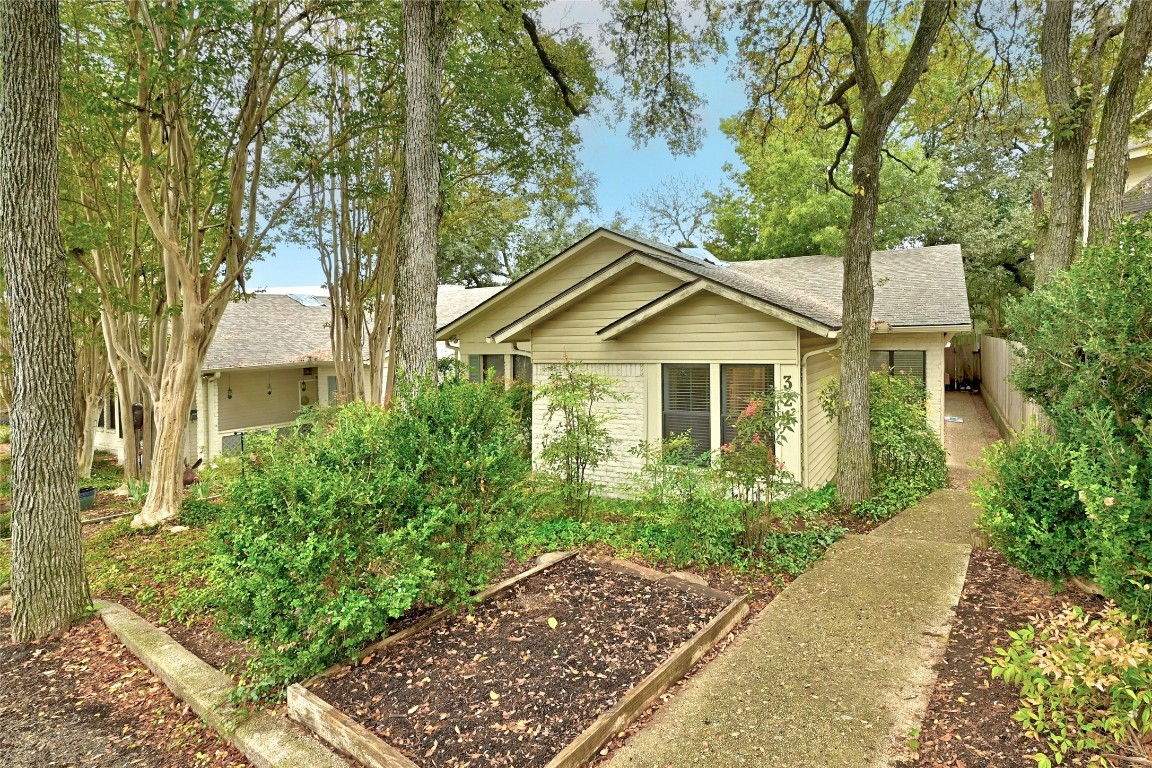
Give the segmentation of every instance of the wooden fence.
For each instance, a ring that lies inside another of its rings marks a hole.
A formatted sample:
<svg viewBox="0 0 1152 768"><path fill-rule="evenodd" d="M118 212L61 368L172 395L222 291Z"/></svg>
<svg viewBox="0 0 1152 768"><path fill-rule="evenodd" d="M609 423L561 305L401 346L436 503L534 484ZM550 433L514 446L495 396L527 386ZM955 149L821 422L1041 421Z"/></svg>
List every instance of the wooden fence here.
<svg viewBox="0 0 1152 768"><path fill-rule="evenodd" d="M1018 358L1009 342L995 337L980 336L981 393L1003 437L1009 439L1036 424L1045 425L1046 418L1038 405L1024 396L1008 382L1008 378Z"/></svg>

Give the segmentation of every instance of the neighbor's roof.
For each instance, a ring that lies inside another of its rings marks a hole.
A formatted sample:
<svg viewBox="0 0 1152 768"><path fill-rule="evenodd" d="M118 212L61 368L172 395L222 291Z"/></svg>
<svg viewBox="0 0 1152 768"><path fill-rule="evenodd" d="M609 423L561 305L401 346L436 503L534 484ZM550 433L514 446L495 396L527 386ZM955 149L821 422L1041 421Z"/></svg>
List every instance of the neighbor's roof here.
<svg viewBox="0 0 1152 768"><path fill-rule="evenodd" d="M1152 210L1152 176L1140 182L1125 194L1122 203L1122 210L1125 215L1141 216Z"/></svg>
<svg viewBox="0 0 1152 768"><path fill-rule="evenodd" d="M225 310L203 365L204 370L215 370L323 362L332 360L329 299L325 297L312 297L314 306L306 306L291 295L255 294L232 302Z"/></svg>
<svg viewBox="0 0 1152 768"><path fill-rule="evenodd" d="M218 370L257 367L304 365L332 360L330 329L330 301L327 296L262 294L248 296L229 304L224 313L203 365L203 370ZM437 326L450 322L499 291L500 287L470 289L455 285L446 285L438 287Z"/></svg>

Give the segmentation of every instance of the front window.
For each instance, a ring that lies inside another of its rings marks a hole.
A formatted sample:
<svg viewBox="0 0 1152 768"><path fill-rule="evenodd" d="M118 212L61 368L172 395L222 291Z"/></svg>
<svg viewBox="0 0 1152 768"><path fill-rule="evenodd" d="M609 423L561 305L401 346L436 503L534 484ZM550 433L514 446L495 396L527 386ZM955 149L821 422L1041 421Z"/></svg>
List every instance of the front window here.
<svg viewBox="0 0 1152 768"><path fill-rule="evenodd" d="M663 438L667 439L675 435L688 433L691 441L698 452L702 454L711 452L711 399L709 366L705 364L663 364Z"/></svg>
<svg viewBox="0 0 1152 768"><path fill-rule="evenodd" d="M721 384L723 396L722 444L731 444L736 436L735 422L747 406L751 395L770 392L774 386L774 367L769 364L727 364L721 366Z"/></svg>
<svg viewBox="0 0 1152 768"><path fill-rule="evenodd" d="M873 350L870 354L870 367L872 371L887 373L891 375L905 376L917 379L922 385L926 385L926 352L922 350Z"/></svg>

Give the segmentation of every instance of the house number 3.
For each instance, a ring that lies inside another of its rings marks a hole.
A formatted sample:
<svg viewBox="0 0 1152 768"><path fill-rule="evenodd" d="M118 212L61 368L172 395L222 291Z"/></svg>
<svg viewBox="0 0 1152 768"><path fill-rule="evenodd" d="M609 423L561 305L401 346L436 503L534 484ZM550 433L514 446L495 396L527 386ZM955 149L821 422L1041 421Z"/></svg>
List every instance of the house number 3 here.
<svg viewBox="0 0 1152 768"><path fill-rule="evenodd" d="M783 375L783 389L788 390L793 389L793 383L791 375Z"/></svg>

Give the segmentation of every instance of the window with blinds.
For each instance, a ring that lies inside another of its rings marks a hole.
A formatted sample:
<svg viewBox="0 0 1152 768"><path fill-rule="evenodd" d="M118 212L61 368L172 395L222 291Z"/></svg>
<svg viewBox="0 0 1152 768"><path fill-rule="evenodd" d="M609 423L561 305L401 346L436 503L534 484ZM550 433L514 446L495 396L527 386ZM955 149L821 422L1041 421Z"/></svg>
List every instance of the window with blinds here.
<svg viewBox="0 0 1152 768"><path fill-rule="evenodd" d="M736 436L735 423L737 419L748 404L750 395L769 392L774 386L774 365L725 364L721 366L721 385L723 396L722 444L730 444Z"/></svg>
<svg viewBox="0 0 1152 768"><path fill-rule="evenodd" d="M926 385L926 352L922 350L873 350L870 354L870 368L874 371L915 378Z"/></svg>
<svg viewBox="0 0 1152 768"><path fill-rule="evenodd" d="M708 364L663 364L663 436L666 440L674 435L688 433L693 444L700 454L711 452L710 420L711 416L710 400L711 401L709 368Z"/></svg>
<svg viewBox="0 0 1152 768"><path fill-rule="evenodd" d="M505 377L505 357L502 353L493 355L468 355L468 376L471 381L480 382L486 379L490 371L494 371L496 376L501 379Z"/></svg>

